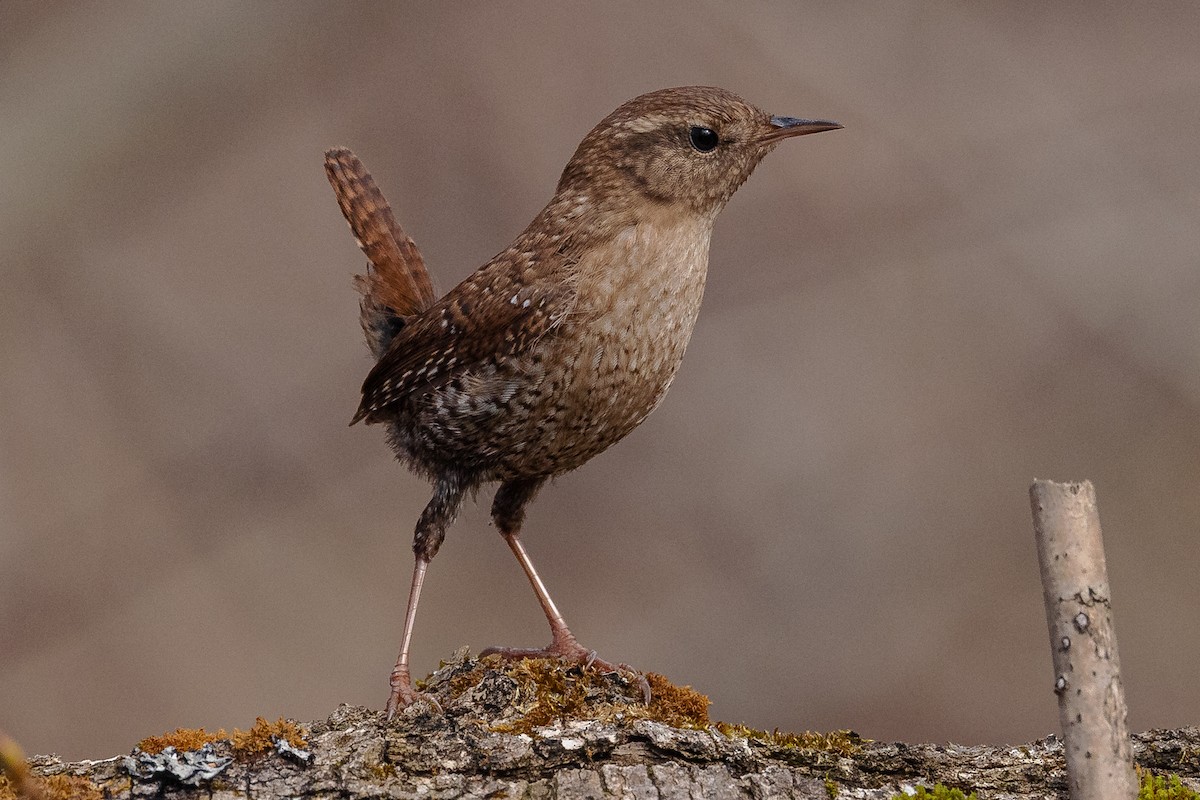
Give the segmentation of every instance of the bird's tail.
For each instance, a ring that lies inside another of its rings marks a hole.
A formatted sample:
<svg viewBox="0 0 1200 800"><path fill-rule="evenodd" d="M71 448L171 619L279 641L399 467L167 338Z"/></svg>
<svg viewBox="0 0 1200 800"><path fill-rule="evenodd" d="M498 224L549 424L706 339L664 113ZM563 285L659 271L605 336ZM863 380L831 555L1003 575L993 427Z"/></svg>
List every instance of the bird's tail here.
<svg viewBox="0 0 1200 800"><path fill-rule="evenodd" d="M366 274L354 276L355 285L362 296L360 321L369 346L377 359L383 354L394 336L404 326L406 318L419 314L435 302L436 294L420 252L395 219L389 204L360 160L348 148L334 148L325 153L325 169L342 211L360 247L368 259Z"/></svg>

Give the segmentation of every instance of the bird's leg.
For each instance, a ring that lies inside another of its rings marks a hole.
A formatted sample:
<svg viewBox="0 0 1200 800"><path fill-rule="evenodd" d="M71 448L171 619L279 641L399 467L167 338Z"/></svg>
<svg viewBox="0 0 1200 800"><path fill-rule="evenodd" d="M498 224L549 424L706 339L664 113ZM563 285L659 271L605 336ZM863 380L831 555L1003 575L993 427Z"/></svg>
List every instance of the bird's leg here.
<svg viewBox="0 0 1200 800"><path fill-rule="evenodd" d="M594 666L605 672L621 672L631 675L639 684L647 703L650 699L650 688L645 676L625 664L614 664L599 658L595 651L583 647L572 634L520 540L520 528L524 518L525 507L543 483L543 479L518 479L504 482L497 492L492 511L494 521L525 573L549 622L552 636L551 644L542 649L490 647L482 651L481 656L496 655L506 659L541 658L556 658L589 666Z"/></svg>
<svg viewBox="0 0 1200 800"><path fill-rule="evenodd" d="M418 696L412 686L409 664L409 654L412 634L415 622L416 612L429 560L418 554L416 557L404 623L400 654L390 677L391 692L387 704L387 715L389 719L394 715L398 707L410 705Z"/></svg>
<svg viewBox="0 0 1200 800"><path fill-rule="evenodd" d="M406 707L418 699L424 699L440 710L440 705L430 696L413 690L409 666L409 654L416 613L427 567L444 539L446 529L456 516L461 504L464 492L463 482L455 477L442 476L436 481L434 495L419 519L414 536L415 563L404 623L400 653L390 678L390 694L386 706L387 716L390 720L399 708Z"/></svg>
<svg viewBox="0 0 1200 800"><path fill-rule="evenodd" d="M530 650L504 649L509 654L519 657L525 654L532 655L556 655L573 660L578 660L582 657L594 657L594 653L588 651L581 646L569 629L561 613L557 608L519 538L519 530L501 531L506 542L516 557L532 586L550 625L552 637L552 644L543 650ZM501 648L490 648L488 652L504 653Z"/></svg>

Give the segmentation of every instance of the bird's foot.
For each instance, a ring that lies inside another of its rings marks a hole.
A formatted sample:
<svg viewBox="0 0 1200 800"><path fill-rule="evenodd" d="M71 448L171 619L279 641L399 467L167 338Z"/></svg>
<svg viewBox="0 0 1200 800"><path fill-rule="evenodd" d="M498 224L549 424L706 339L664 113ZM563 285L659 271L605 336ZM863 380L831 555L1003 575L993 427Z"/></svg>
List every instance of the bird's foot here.
<svg viewBox="0 0 1200 800"><path fill-rule="evenodd" d="M391 689L386 708L386 719L391 720L398 710L405 708L418 701L424 701L439 713L443 712L439 702L430 694L423 692L416 691L413 687L410 674L407 666L398 665L391 674L390 683Z"/></svg>
<svg viewBox="0 0 1200 800"><path fill-rule="evenodd" d="M583 648L569 631L562 635L555 635L551 644L544 648L524 648L490 647L480 651L480 657L494 655L506 660L540 659L556 659L569 663L579 664L585 668L594 667L605 673L619 673L631 680L640 687L645 704L649 704L652 698L651 687L645 675L626 664L609 662L598 657L596 651Z"/></svg>

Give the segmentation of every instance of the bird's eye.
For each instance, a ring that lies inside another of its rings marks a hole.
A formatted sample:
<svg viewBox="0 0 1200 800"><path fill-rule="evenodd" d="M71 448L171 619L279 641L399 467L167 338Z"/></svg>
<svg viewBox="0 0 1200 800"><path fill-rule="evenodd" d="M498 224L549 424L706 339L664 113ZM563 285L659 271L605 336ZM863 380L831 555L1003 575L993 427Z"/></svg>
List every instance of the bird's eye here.
<svg viewBox="0 0 1200 800"><path fill-rule="evenodd" d="M689 136L692 146L700 152L705 153L712 151L719 145L719 137L715 131L706 127L695 126L690 128Z"/></svg>

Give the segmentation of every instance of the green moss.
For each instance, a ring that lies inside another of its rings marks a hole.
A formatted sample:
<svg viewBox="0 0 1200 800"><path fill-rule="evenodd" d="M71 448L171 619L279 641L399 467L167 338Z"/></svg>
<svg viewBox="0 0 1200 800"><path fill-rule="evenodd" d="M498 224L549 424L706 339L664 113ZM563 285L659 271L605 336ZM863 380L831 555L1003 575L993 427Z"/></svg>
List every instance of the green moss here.
<svg viewBox="0 0 1200 800"><path fill-rule="evenodd" d="M748 738L786 749L827 751L848 757L860 751L864 740L852 731L842 730L826 733L819 733L808 731L800 733L781 732L777 729L771 732L750 728L744 725L719 722L714 725L718 731L729 738Z"/></svg>
<svg viewBox="0 0 1200 800"><path fill-rule="evenodd" d="M850 731L789 733L777 730L769 732L711 720L708 713L710 698L688 686L678 686L660 674L644 673L651 691L651 702L645 703L638 682L583 666L545 658L509 662L491 655L474 661L463 652L420 684L446 708L453 708L465 693L479 692L471 705L478 710L478 722L497 732L533 735L537 729L574 721L596 721L608 724L628 724L640 720L651 720L679 729L714 730L730 738L750 738L775 748L847 756L859 751L864 740Z"/></svg>
<svg viewBox="0 0 1200 800"><path fill-rule="evenodd" d="M677 686L664 676L657 673L647 673L646 677L651 687L652 698L650 704L646 706L648 718L679 728L705 729L711 725L708 710L711 700L705 695L696 691L689 686Z"/></svg>
<svg viewBox="0 0 1200 800"><path fill-rule="evenodd" d="M836 781L831 778L828 774L824 778L824 788L830 800L836 800L840 790L840 788Z"/></svg>
<svg viewBox="0 0 1200 800"><path fill-rule="evenodd" d="M503 673L516 683L520 716L492 726L494 731L531 734L534 729L572 720L594 720L609 722L649 719L680 728L706 729L710 723L707 711L710 699L689 687L676 686L663 676L653 673L645 675L651 687L651 703L643 703L639 687L630 686L623 690L617 690L612 679L597 669L566 665L555 659L528 659L501 666ZM486 658L468 672L455 676L450 683L451 696L455 696L469 689L480 681L485 671L495 666Z"/></svg>
<svg viewBox="0 0 1200 800"><path fill-rule="evenodd" d="M978 796L974 792L967 794L956 788L950 788L938 782L932 789L928 789L924 786L918 786L914 795L908 795L904 793L900 793L893 796L892 800L978 800Z"/></svg>
<svg viewBox="0 0 1200 800"><path fill-rule="evenodd" d="M1140 773L1140 782L1138 800L1200 800L1200 794L1184 785L1178 776L1174 774L1166 775L1157 775L1145 771Z"/></svg>

